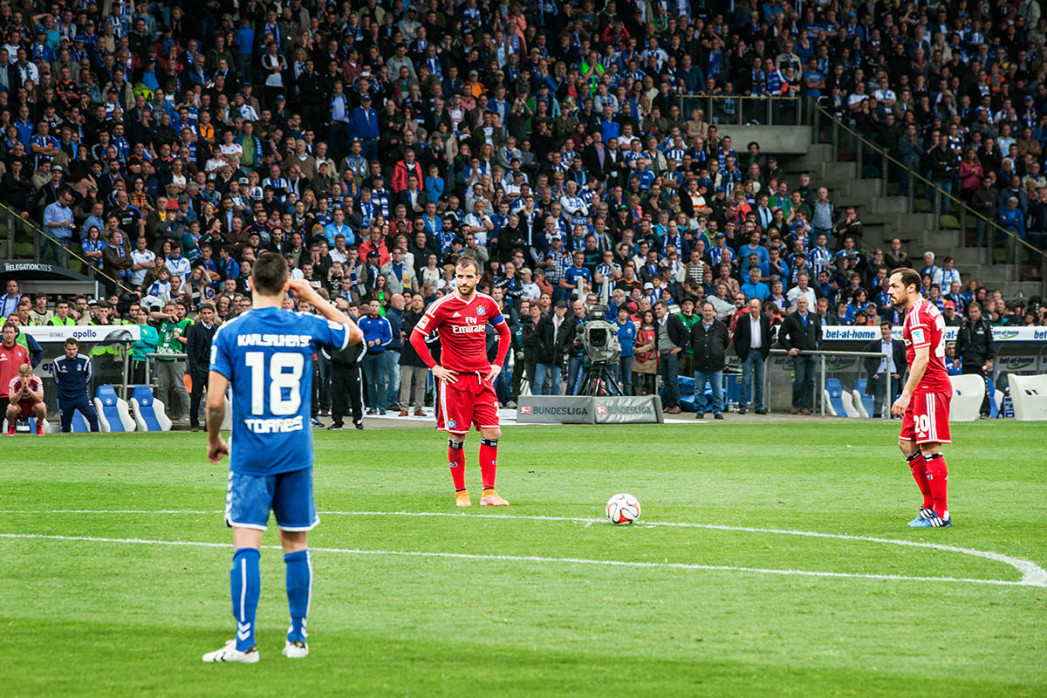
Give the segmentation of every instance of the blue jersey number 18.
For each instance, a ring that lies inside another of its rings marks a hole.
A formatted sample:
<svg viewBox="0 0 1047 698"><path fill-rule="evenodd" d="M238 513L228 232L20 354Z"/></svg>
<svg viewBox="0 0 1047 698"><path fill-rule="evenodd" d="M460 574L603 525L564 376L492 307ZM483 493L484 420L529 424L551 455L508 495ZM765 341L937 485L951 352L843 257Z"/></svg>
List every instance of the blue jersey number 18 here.
<svg viewBox="0 0 1047 698"><path fill-rule="evenodd" d="M291 415L297 412L301 404L301 395L300 384L303 372L305 356L295 353L276 353L271 356L269 363L269 412L274 415ZM265 377L265 354L261 352L246 352L245 357L246 364L251 370L251 411L253 415L265 415L264 387ZM288 390L288 396L284 397L284 390Z"/></svg>

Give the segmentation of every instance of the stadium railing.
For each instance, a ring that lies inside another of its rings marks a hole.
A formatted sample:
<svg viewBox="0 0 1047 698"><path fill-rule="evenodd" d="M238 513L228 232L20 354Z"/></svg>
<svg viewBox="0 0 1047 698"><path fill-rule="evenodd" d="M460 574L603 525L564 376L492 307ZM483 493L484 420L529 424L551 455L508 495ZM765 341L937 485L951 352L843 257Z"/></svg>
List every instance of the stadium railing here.
<svg viewBox="0 0 1047 698"><path fill-rule="evenodd" d="M883 183L879 196L897 195L906 197L908 211L918 213L932 213L933 233L942 230L959 230L962 244L966 248L968 231L982 228L988 248L988 263L993 264L1015 264L1015 280L1036 279L1037 275L1033 271L1037 269L1042 293L1047 294L1047 251L1041 249L972 208L965 201L943 189L917 171L913 170L862 134L847 125L820 104L813 104L815 143L826 143L832 146L833 161L856 162L859 179L881 179ZM951 208L949 214L942 214L942 203L949 201ZM923 186L923 197L917 198L917 185Z"/></svg>
<svg viewBox="0 0 1047 698"><path fill-rule="evenodd" d="M104 281L108 285L115 285L120 291L130 293L132 289L99 269L83 256L80 245L76 243L68 244L54 237L46 229L17 210L4 203L0 203L0 260L30 260L40 263L44 257L44 240L60 247L67 256L67 260L54 260L54 264Z"/></svg>
<svg viewBox="0 0 1047 698"><path fill-rule="evenodd" d="M809 99L797 96L783 96L709 95L696 94L679 96L682 119L687 120L694 109L701 109L707 123L719 125L731 124L735 125L792 126L806 125L811 122L814 103Z"/></svg>
<svg viewBox="0 0 1047 698"><path fill-rule="evenodd" d="M824 399L823 390L829 377L839 379L845 391L852 392L863 378L867 381L870 377L865 370L863 359L870 358L883 359L887 354L876 352L830 350L803 351L806 356L817 357L817 375L814 392L816 412L825 417L829 412ZM772 349L765 365L764 378L764 389L765 405L776 411L788 411L791 405L792 387L792 361L786 349ZM893 395L897 388L887 375L886 386L886 395ZM889 418L889 401L885 398L884 419Z"/></svg>

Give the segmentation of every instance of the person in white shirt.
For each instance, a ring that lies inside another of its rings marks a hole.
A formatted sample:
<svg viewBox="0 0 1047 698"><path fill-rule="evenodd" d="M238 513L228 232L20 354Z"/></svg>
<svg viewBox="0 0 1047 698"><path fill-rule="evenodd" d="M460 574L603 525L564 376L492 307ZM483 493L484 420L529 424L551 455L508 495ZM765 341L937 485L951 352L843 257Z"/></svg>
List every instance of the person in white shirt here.
<svg viewBox="0 0 1047 698"><path fill-rule="evenodd" d="M171 253L165 261L165 266L170 272L172 277L176 276L180 277L183 284L186 283L191 272L191 263L189 259L181 255L181 248L180 244L176 242L172 242L171 247Z"/></svg>
<svg viewBox="0 0 1047 698"><path fill-rule="evenodd" d="M147 271L155 267L156 256L152 251L147 248L147 241L145 236L138 237L136 249L131 253L132 265L131 284L136 287L141 286L144 282Z"/></svg>
<svg viewBox="0 0 1047 698"><path fill-rule="evenodd" d="M797 285L789 290L786 295L789 308L796 308L797 299L801 296L807 297L809 302L809 307L815 307L817 303L817 299L814 290L809 285L809 279L807 274L801 272L797 278Z"/></svg>
<svg viewBox="0 0 1047 698"><path fill-rule="evenodd" d="M532 272L529 268L525 267L519 270L522 284L521 299L530 301L539 299L541 295L541 290L537 283L533 282Z"/></svg>

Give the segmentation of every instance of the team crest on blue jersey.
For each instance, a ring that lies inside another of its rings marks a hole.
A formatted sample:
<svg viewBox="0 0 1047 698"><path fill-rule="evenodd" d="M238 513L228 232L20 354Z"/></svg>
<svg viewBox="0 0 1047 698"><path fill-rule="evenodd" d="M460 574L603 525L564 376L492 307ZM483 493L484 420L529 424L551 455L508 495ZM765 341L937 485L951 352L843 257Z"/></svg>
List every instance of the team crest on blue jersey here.
<svg viewBox="0 0 1047 698"><path fill-rule="evenodd" d="M478 306L477 309L477 314L480 315L484 315L486 311L484 306Z"/></svg>

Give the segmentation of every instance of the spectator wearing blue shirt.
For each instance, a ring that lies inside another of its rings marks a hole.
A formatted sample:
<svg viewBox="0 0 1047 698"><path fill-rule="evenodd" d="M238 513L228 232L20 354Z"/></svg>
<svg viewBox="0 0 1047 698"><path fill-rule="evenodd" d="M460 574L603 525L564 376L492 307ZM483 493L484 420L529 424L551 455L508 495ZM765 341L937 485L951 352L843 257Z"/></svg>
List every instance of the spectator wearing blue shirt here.
<svg viewBox="0 0 1047 698"><path fill-rule="evenodd" d="M72 237L74 220L72 211L70 207L73 199L72 193L67 189L63 189L59 194L58 199L45 208L43 220L44 226L51 237L44 239L44 247L51 249L58 266L66 266L66 250L64 246L70 242Z"/></svg>
<svg viewBox="0 0 1047 698"><path fill-rule="evenodd" d="M387 377L385 351L392 340L391 326L388 320L380 315L379 300L373 300L367 305L368 315L360 319L359 326L364 335L364 341L367 352L364 357L364 368L367 385L367 393L369 408L367 414L374 415L386 415L386 406L383 404L386 396Z"/></svg>
<svg viewBox="0 0 1047 698"><path fill-rule="evenodd" d="M584 267L584 252L580 250L576 250L573 254L573 266L567 268L559 282L560 287L564 289L567 297L576 292L580 295L584 295L592 283L592 276L588 268Z"/></svg>
<svg viewBox="0 0 1047 698"><path fill-rule="evenodd" d="M371 94L363 94L361 98L361 105L351 110L349 115L347 131L350 139L360 139L364 157L369 161L375 160L378 156L378 143L379 133L378 113L371 107Z"/></svg>
<svg viewBox="0 0 1047 698"><path fill-rule="evenodd" d="M616 373L623 395L628 396L632 395L632 364L635 353L634 349L637 330L635 324L630 318L630 305L635 308L635 304L627 304L618 307L615 323L617 330L617 336L621 351L621 355Z"/></svg>
<svg viewBox="0 0 1047 698"><path fill-rule="evenodd" d="M1019 206L1019 201L1017 197L1012 196L1008 198L1006 207L1001 210L999 216L999 222L1002 227L1020 236L1021 240L1026 238L1026 231L1024 217Z"/></svg>
<svg viewBox="0 0 1047 698"><path fill-rule="evenodd" d="M345 212L340 206L334 210L333 221L324 227L324 233L331 248L335 248L335 240L338 235L344 236L346 245L355 245L355 235L349 226L345 224Z"/></svg>
<svg viewBox="0 0 1047 698"><path fill-rule="evenodd" d="M758 268L752 268L749 274L749 281L741 285L740 290L745 295L747 300L757 298L764 302L770 294L770 290L768 286L760 280L761 276Z"/></svg>

